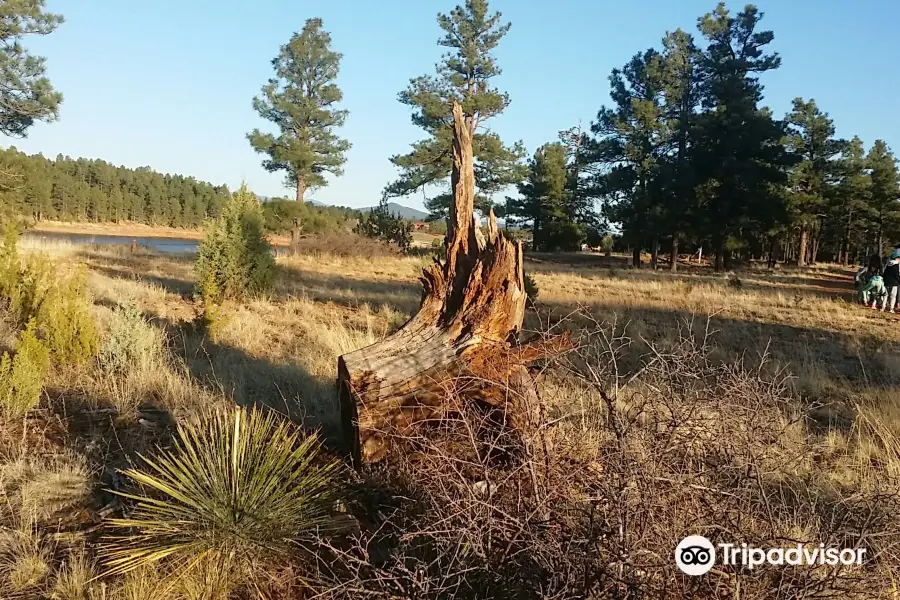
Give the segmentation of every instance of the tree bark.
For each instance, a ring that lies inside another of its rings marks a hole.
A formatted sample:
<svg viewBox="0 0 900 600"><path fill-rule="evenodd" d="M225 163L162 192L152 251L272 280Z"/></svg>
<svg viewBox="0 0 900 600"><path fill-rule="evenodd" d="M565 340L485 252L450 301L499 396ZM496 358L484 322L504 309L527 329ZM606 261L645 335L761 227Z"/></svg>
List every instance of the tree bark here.
<svg viewBox="0 0 900 600"><path fill-rule="evenodd" d="M676 272L678 267L679 245L679 236L677 233L673 235L672 244L671 257L670 272Z"/></svg>
<svg viewBox="0 0 900 600"><path fill-rule="evenodd" d="M804 226L801 227L799 243L798 256L798 266L806 266L806 258L808 239L808 229Z"/></svg>
<svg viewBox="0 0 900 600"><path fill-rule="evenodd" d="M722 272L724 268L724 251L725 243L724 239L717 239L715 242L715 254L714 271L717 273Z"/></svg>
<svg viewBox="0 0 900 600"><path fill-rule="evenodd" d="M640 269L642 265L641 260L641 245L636 245L632 247L632 266L635 268Z"/></svg>
<svg viewBox="0 0 900 600"><path fill-rule="evenodd" d="M298 174L296 177L296 201L300 203L304 202L304 197L306 189L306 183L302 176Z"/></svg>
<svg viewBox="0 0 900 600"><path fill-rule="evenodd" d="M653 237L651 256L651 269L655 270L657 269L659 250L659 245L660 243L658 234Z"/></svg>
<svg viewBox="0 0 900 600"><path fill-rule="evenodd" d="M300 218L296 218L293 223L293 227L291 232L290 251L290 255L299 255L299 247L302 231L302 223Z"/></svg>
<svg viewBox="0 0 900 600"><path fill-rule="evenodd" d="M523 325L525 301L522 243L513 243L501 234L491 210L486 239L474 221L473 121L453 102L453 163L451 179L454 199L450 209L445 262L437 261L423 270L423 297L419 311L400 330L381 341L338 358L338 385L342 424L348 452L355 464L378 461L388 454L396 437L408 435L426 420L435 419L451 410L454 398L505 411L505 422L522 432L525 445L542 417L537 389L527 366L531 361L569 348L568 337L556 337L519 345L517 338Z"/></svg>

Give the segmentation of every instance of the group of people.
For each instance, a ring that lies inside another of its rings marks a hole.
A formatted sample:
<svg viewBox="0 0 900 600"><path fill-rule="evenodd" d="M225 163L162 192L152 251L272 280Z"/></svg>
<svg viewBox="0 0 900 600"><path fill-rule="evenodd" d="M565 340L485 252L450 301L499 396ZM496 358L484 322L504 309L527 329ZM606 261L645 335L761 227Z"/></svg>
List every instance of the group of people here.
<svg viewBox="0 0 900 600"><path fill-rule="evenodd" d="M877 254L872 255L869 259L867 264L861 267L855 277L860 303L875 310L879 309L883 312L887 310L893 313L897 312L898 289L900 291L900 244L898 244L889 257L886 262L882 262L881 256Z"/></svg>

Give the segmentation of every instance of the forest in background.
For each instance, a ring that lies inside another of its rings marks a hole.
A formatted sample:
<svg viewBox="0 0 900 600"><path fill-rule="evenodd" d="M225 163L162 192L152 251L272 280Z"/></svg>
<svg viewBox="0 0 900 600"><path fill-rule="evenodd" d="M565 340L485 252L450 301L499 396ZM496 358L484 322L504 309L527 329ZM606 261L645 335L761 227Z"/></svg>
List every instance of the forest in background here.
<svg viewBox="0 0 900 600"><path fill-rule="evenodd" d="M565 129L556 140L540 146L529 160L522 142L506 143L484 123L502 114L512 98L494 85L500 70L492 53L512 28L499 13L490 13L487 0L469 0L437 21L444 34L438 44L457 51L442 58L433 76L414 77L398 99L412 110L411 121L427 134L406 153L390 157L400 176L382 191L382 203L415 193L431 192L425 204L436 221L446 215L450 193L450 102L459 101L474 124L476 206L483 216L492 210L510 225L528 230L533 250L558 251L598 245L607 232L617 233L617 247L630 249L634 267L641 267L641 254L649 251L654 269L662 256L698 252L715 257L715 270L728 269L733 258L809 264L824 260L846 263L873 253L883 254L900 239L900 176L895 155L884 140L838 139L832 118L814 99L797 96L789 113L779 117L764 105L762 77L782 66L782 57L767 48L776 35L761 26L764 14L751 4L734 13L722 3L697 19L697 33L677 29L662 33L660 46L642 50L610 74L610 102L600 108L590 126ZM337 135L349 114L339 106L344 94L336 83L341 60L321 19L312 18L280 48L272 63L274 73L251 104L275 133L254 129L246 139L263 157L263 169L283 173L299 207L280 201L268 220L287 232L303 220L303 233L350 229L351 209L313 208L304 203L306 191L327 186L330 177L341 177L350 142ZM35 218L102 222L123 220L195 228L206 218L217 216L229 189L178 175L161 175L146 167L132 170L95 160L26 156L11 148L0 153L0 170L5 175L0 198L17 212ZM8 135L24 135L32 122L57 118L62 97L49 86L41 68L27 74L42 85L43 100L29 107L25 96L0 121Z"/></svg>

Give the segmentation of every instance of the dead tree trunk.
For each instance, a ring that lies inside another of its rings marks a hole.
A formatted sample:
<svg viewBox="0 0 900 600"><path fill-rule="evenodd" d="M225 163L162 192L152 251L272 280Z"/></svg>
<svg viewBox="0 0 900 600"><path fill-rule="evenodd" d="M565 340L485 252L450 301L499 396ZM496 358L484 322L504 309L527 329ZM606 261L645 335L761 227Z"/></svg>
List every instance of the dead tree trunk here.
<svg viewBox="0 0 900 600"><path fill-rule="evenodd" d="M342 423L354 464L381 460L390 448L392 435L409 433L423 420L436 418L446 411L450 394L505 410L508 424L524 430L536 424L540 409L534 382L526 364L551 352L548 343L518 345L517 338L524 320L525 298L522 244L509 241L500 232L491 211L486 239L478 229L474 219L473 122L455 102L453 106L453 163L451 179L454 199L450 211L444 264L438 261L423 270L423 298L419 311L399 331L381 341L338 358L338 382Z"/></svg>
<svg viewBox="0 0 900 600"><path fill-rule="evenodd" d="M295 256L300 253L300 243L302 232L302 223L300 218L296 217L293 221L293 226L291 231L290 250L290 254Z"/></svg>

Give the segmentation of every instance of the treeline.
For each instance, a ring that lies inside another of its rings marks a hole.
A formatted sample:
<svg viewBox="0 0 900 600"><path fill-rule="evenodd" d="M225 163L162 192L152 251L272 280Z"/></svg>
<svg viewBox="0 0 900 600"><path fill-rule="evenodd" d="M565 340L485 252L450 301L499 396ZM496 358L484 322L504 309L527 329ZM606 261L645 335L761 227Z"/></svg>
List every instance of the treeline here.
<svg viewBox="0 0 900 600"><path fill-rule="evenodd" d="M780 120L764 105L760 75L781 67L781 57L766 50L775 34L758 28L763 14L750 4L734 16L722 5L698 19L699 39L679 29L666 35L660 47L644 50L610 75L612 105L602 107L588 132L562 131L559 142L547 144L535 152L518 198L509 198L504 207L510 219L532 229L535 248L574 248L605 222L617 225L638 267L642 250L649 251L654 268L661 252L670 251L674 270L679 251L703 249L714 252L716 270L727 268L732 257L793 261L801 265L821 260L846 262L872 252L882 253L900 237L900 188L896 158L882 139L867 149L858 136L849 141L836 138L833 120L810 99L796 98L791 111Z"/></svg>
<svg viewBox="0 0 900 600"><path fill-rule="evenodd" d="M197 227L208 217L219 217L224 202L230 195L226 185L217 186L188 177L158 173L147 166L134 169L113 165L102 160L74 159L60 155L54 161L39 155L27 155L13 147L0 150L0 161L8 175L0 195L3 204L17 214L28 216L37 221L54 220L99 222L128 221L160 226Z"/></svg>
<svg viewBox="0 0 900 600"><path fill-rule="evenodd" d="M97 223L126 221L144 223L150 225L192 228L200 226L205 219L218 217L230 193L226 185L217 186L180 175L161 174L147 167L133 169L113 165L101 160L77 159L61 156L52 161L40 155L27 155L13 148L0 150L0 163L11 178L0 190L0 202L15 214L26 216L36 221L51 220L93 222ZM352 229L359 216L358 211L343 207L318 206L277 198L262 202L266 228L273 233L289 233L298 218L305 233L328 233Z"/></svg>

